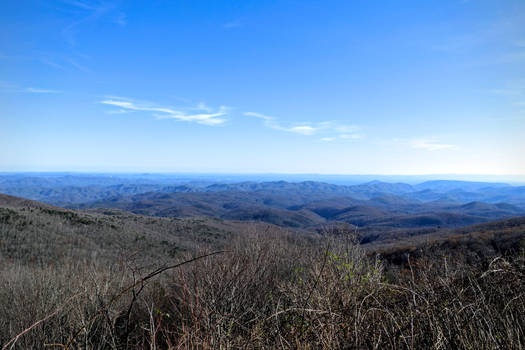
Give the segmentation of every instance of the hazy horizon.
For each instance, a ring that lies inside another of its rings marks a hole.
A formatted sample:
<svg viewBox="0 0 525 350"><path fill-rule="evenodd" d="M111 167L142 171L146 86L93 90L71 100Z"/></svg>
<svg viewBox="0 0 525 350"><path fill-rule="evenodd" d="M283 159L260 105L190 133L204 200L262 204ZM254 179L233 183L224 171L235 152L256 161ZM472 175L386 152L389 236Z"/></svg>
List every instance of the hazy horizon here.
<svg viewBox="0 0 525 350"><path fill-rule="evenodd" d="M477 182L506 183L513 185L525 185L525 176L508 174L502 175L478 174L340 174L318 173L248 173L208 172L156 172L140 171L130 172L106 171L0 171L0 176L36 176L49 177L72 176L97 176L101 177L108 176L113 177L148 178L152 180L176 180L176 182L192 181L225 182L232 182L252 181L256 182L275 181L286 181L290 182L313 181L348 185L365 183L373 181L390 182L401 182L415 184L436 180Z"/></svg>

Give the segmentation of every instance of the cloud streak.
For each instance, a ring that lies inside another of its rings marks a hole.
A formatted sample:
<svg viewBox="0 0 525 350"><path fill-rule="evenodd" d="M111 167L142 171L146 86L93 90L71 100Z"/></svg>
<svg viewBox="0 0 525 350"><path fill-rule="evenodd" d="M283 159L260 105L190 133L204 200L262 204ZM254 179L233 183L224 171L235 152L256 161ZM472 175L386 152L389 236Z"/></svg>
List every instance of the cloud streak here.
<svg viewBox="0 0 525 350"><path fill-rule="evenodd" d="M284 131L298 134L307 135L312 135L316 133L320 128L309 125L308 123L291 126L285 127L278 122L277 118L271 116L267 116L259 113L253 112L245 112L243 115L257 118L263 120L265 126L277 130Z"/></svg>
<svg viewBox="0 0 525 350"><path fill-rule="evenodd" d="M171 119L189 122L195 122L199 124L212 126L222 124L227 120L222 117L227 116L228 107L224 106L219 107L216 111L201 103L195 107L176 109L149 104L139 103L134 101L116 97L108 97L108 98L99 102L99 103L110 106L116 107L119 109L110 111L107 113L114 114L122 114L128 111L135 111L152 112L152 115L157 119Z"/></svg>
<svg viewBox="0 0 525 350"><path fill-rule="evenodd" d="M61 31L67 43L71 46L76 46L76 33L79 26L86 23L97 20L115 10L118 4L106 1L66 0L62 0L63 4L78 11L82 16L68 25ZM120 13L114 22L122 26L126 25L126 17L125 13Z"/></svg>
<svg viewBox="0 0 525 350"><path fill-rule="evenodd" d="M45 94L53 94L62 93L62 91L49 89L31 88L26 88L25 91L30 93Z"/></svg>
<svg viewBox="0 0 525 350"><path fill-rule="evenodd" d="M299 123L295 125L284 126L277 118L254 112L245 112L244 116L254 117L263 120L264 125L269 128L282 131L308 136L310 136L322 133L332 133L330 134L338 133L340 134L338 138L343 139L356 139L362 137L356 134L360 127L349 125L341 125L328 121L316 123ZM320 140L327 141L332 141L337 138L333 136L325 136Z"/></svg>

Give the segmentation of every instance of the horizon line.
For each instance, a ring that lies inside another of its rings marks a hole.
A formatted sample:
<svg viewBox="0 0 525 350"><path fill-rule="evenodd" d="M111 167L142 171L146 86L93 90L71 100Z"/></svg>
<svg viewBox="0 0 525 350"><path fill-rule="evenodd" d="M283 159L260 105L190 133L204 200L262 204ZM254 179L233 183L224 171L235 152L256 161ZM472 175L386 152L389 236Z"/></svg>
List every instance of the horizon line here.
<svg viewBox="0 0 525 350"><path fill-rule="evenodd" d="M159 171L137 170L132 170L128 171L124 170L0 170L0 174L21 174L25 173L56 174L66 173L77 174L140 174L163 175L177 175L182 174L189 175L273 175L296 176L384 176L463 176L461 177L470 176L505 177L525 177L525 174L518 174L514 173L500 174L474 173L386 173L328 173L306 172L256 172L216 171Z"/></svg>

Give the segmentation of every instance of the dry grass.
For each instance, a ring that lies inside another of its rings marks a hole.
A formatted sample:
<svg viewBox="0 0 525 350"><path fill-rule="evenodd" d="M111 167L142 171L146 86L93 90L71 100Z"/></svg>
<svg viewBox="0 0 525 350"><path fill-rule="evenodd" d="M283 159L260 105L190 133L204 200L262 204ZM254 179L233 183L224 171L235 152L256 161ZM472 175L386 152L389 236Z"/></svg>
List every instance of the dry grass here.
<svg viewBox="0 0 525 350"><path fill-rule="evenodd" d="M8 349L68 348L73 349L236 349L240 348L271 349L277 348L326 349L525 349L525 267L523 258L495 259L483 269L460 265L451 266L440 259L433 261L412 261L406 269L384 271L386 266L378 257L367 257L350 236L325 235L316 240L255 230L243 236L235 236L229 243L226 252L198 260L144 280L156 267L127 258L107 263L63 261L56 265L32 266L6 262L0 269L0 341ZM51 316L9 344L9 340L47 316ZM196 256L186 255L179 258L178 262L186 261ZM205 249L197 254L211 253Z"/></svg>

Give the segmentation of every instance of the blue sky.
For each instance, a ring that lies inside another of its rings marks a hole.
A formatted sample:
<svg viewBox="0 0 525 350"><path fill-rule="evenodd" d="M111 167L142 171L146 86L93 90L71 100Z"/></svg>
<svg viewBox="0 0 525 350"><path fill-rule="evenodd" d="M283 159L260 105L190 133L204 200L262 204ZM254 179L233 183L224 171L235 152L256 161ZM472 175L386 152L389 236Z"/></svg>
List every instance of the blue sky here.
<svg viewBox="0 0 525 350"><path fill-rule="evenodd" d="M525 174L525 2L521 0L421 1L157 1L90 1L86 0L32 1L1 1L0 6L0 126L0 171L117 171L371 174Z"/></svg>

